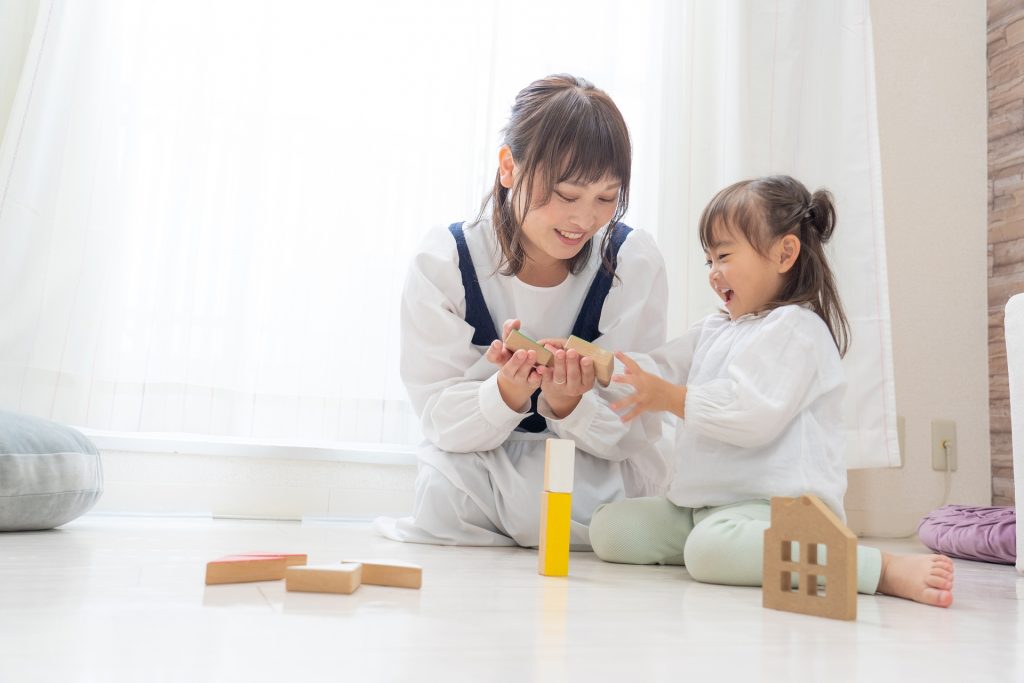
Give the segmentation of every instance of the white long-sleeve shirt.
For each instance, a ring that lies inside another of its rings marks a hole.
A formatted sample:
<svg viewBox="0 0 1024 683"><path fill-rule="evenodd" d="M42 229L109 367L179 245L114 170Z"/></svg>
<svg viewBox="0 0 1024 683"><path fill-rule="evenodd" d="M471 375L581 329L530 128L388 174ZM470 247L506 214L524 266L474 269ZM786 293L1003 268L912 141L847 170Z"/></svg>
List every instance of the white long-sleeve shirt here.
<svg viewBox="0 0 1024 683"><path fill-rule="evenodd" d="M667 496L674 504L687 507L717 506L756 499L812 493L820 497L841 519L845 518L842 501L846 488L842 403L846 382L838 351L824 321L807 307L790 305L732 320L724 313L711 315L697 323L684 335L649 354L664 379L687 386L684 415L677 428L674 449L675 473Z"/></svg>
<svg viewBox="0 0 1024 683"><path fill-rule="evenodd" d="M455 241L448 230L441 226L428 234L411 266L404 289L401 317L402 327L401 374L425 437L441 450L453 455L489 451L525 435L515 430L529 410L516 411L504 404L497 386L497 367L485 359L486 348L472 344L473 329L465 320L466 304ZM584 269L553 287L536 287L499 273L500 252L490 220L464 223L463 229L480 285L497 332L507 318L520 318L523 332L532 337L568 337L599 266L603 230L595 236L591 257ZM575 440L579 451L604 460L620 462L626 495L647 495L665 490L667 467L659 447L660 421L655 417L624 425L607 404L630 389L614 385L588 392L569 416L556 420L542 397L537 406L554 435ZM667 287L663 261L650 234L634 229L619 249L616 278L604 303L599 328L604 334L593 342L604 348L651 350L664 342ZM587 473L577 460L577 481ZM443 463L430 463L443 469Z"/></svg>

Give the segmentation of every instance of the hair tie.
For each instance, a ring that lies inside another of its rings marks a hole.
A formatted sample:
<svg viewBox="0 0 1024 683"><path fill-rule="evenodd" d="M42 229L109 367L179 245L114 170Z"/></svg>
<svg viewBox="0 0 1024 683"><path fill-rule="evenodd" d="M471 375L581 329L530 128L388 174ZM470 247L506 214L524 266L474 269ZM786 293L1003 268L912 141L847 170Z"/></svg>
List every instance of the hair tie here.
<svg viewBox="0 0 1024 683"><path fill-rule="evenodd" d="M813 217L813 209L810 205L806 205L803 211L802 216L802 220L806 221Z"/></svg>

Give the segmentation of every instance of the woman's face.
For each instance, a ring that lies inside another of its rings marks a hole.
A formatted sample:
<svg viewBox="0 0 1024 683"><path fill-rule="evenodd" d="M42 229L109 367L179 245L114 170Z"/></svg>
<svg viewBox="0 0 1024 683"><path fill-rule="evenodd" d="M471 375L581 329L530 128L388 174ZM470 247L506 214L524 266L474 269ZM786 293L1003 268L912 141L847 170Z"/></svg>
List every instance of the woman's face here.
<svg viewBox="0 0 1024 683"><path fill-rule="evenodd" d="M540 264L564 261L573 258L600 228L608 224L616 211L621 182L606 175L598 181L591 183L562 182L555 185L548 201L540 206L534 199L534 205L525 215L522 225L525 251L530 259Z"/></svg>

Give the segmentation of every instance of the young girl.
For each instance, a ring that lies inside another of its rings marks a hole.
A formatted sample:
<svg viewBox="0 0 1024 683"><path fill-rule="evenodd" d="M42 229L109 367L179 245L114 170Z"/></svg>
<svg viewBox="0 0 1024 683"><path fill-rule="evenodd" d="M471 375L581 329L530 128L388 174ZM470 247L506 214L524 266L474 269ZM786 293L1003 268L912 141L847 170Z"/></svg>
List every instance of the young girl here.
<svg viewBox="0 0 1024 683"><path fill-rule="evenodd" d="M622 398L629 387L593 390L594 364L573 351L556 350L555 368L537 368L535 352L509 352L500 341L515 326L531 337L563 338L573 334L610 348L652 349L665 342L666 279L663 261L650 236L619 223L628 203L631 157L629 136L620 112L608 96L583 79L560 74L534 82L517 95L500 149L494 185L477 219L430 232L411 266L403 294L401 373L426 439L418 451L419 469L412 517L376 520L378 531L393 539L420 543L537 546L546 437L564 437L577 441L571 539L575 547L589 548L587 525L597 505L625 497L664 492L668 470L657 446L661 428L657 416L626 426L610 408L608 397Z"/></svg>
<svg viewBox="0 0 1024 683"><path fill-rule="evenodd" d="M841 410L845 381L840 359L848 344L848 327L823 247L834 231L835 211L828 191L810 192L791 177L775 176L737 183L719 192L700 219L700 238L708 259L710 285L723 302L726 311L703 319L681 338L643 358L616 354L627 369L612 379L635 388L632 394L613 405L627 421L650 411L668 411L679 417L675 446L675 476L667 495L615 502L598 508L593 517L590 537L597 556L610 562L685 565L692 577L701 582L755 586L762 583L763 534L770 521L770 497L815 494L842 519L846 477ZM863 546L858 548L858 590L865 594L884 593L944 607L952 603L953 568L950 559L937 555L896 556ZM655 365L660 376L643 371L636 360Z"/></svg>

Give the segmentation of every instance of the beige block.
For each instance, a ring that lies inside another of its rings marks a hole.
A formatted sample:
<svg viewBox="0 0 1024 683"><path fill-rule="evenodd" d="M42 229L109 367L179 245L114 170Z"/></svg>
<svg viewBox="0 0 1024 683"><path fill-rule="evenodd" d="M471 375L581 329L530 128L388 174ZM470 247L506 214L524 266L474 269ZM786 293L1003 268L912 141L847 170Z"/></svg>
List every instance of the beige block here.
<svg viewBox="0 0 1024 683"><path fill-rule="evenodd" d="M603 386L607 386L610 382L614 367L614 354L592 343L575 336L569 336L564 348L568 350L572 349L583 355L593 359L597 381Z"/></svg>
<svg viewBox="0 0 1024 683"><path fill-rule="evenodd" d="M352 594L361 584L362 569L359 564L349 563L348 564L295 566L287 568L285 575L286 585L286 590L290 591L324 593Z"/></svg>
<svg viewBox="0 0 1024 683"><path fill-rule="evenodd" d="M279 555L265 557L242 555L244 556L229 556L207 563L205 581L207 585L276 580L284 578L287 565L285 557Z"/></svg>
<svg viewBox="0 0 1024 683"><path fill-rule="evenodd" d="M369 560L358 559L354 560L343 560L342 563L359 563L362 567L362 583L372 585L399 587L419 589L422 584L422 568L417 565L387 560Z"/></svg>
<svg viewBox="0 0 1024 683"><path fill-rule="evenodd" d="M537 365L543 365L549 367L553 365L554 357L552 353L537 342L519 331L520 330L512 329L504 341L504 345L513 352L518 350L535 351L537 355Z"/></svg>

